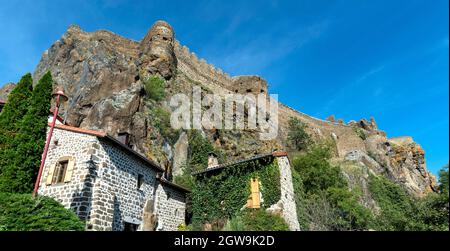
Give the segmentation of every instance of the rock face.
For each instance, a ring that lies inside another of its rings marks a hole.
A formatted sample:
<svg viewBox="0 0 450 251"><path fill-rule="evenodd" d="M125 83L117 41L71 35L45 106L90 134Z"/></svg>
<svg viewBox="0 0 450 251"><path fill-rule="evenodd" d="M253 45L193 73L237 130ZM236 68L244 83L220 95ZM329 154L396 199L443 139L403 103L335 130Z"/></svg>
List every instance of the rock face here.
<svg viewBox="0 0 450 251"><path fill-rule="evenodd" d="M183 170L182 168L186 165L188 152L188 137L187 135L184 131L180 136L178 140L174 145L174 157L172 173L174 176L181 175L183 174Z"/></svg>
<svg viewBox="0 0 450 251"><path fill-rule="evenodd" d="M159 20L149 30L142 40L138 42L127 39L108 31L83 32L78 26L71 26L64 35L45 52L34 73L34 81L38 80L46 71L50 70L55 81L64 88L70 99L63 109L65 120L71 125L91 129L102 130L113 136L126 132L130 135L131 144L135 150L161 163L176 174L181 173L181 167L186 155L188 142L181 136L176 144L168 139L158 127L153 112L155 108L170 109L168 105L171 95L179 93L190 94L193 86L201 86L205 92L221 95L230 93L257 94L268 92L267 82L259 76L238 76L232 77L199 58L176 40L173 28L165 22ZM434 178L426 170L423 150L411 140L388 139L383 131L379 130L374 119L348 122L330 120L326 121L315 118L279 103L279 132L276 140L260 141L257 130L204 130L204 135L225 152L228 159L239 159L262 153L285 149L289 119L294 116L308 125L307 130L314 138L330 140L335 146L336 158L342 160L346 158L362 163L374 173L384 175L404 186L412 193L420 196L433 190ZM157 102L146 97L142 79L150 75L160 75L166 82L165 99Z"/></svg>
<svg viewBox="0 0 450 251"><path fill-rule="evenodd" d="M176 60L173 47L174 39L174 32L171 26L167 23L163 21L157 21L148 32L140 44L140 67L148 73L153 74L159 74L166 79L170 79L174 74L176 67Z"/></svg>
<svg viewBox="0 0 450 251"><path fill-rule="evenodd" d="M8 94L10 93L15 86L15 84L13 83L8 83L6 84L2 87L0 89L0 101L6 101L7 99Z"/></svg>

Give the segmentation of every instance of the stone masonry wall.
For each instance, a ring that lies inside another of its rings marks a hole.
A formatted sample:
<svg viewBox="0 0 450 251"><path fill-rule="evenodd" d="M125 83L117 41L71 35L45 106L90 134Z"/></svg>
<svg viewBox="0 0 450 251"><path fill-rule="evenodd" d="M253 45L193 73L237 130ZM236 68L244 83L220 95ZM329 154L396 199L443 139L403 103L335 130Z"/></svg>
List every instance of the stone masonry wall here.
<svg viewBox="0 0 450 251"><path fill-rule="evenodd" d="M62 130L55 128L53 139L59 141L57 146L51 146L46 163L39 193L55 198L68 208L72 208L87 224L88 229L106 231L123 231L125 221L134 224L141 225L143 209L147 200L154 198L155 192L158 198L155 211L158 216L161 230L176 230L178 225L184 222L185 211L184 194L173 189L162 186L156 179L156 171L146 163L125 151L118 146L103 138L99 139L94 136ZM59 185L44 185L50 164L56 162L61 156L75 156L74 172L70 182ZM137 186L138 174L143 175L143 183L138 190Z"/></svg>
<svg viewBox="0 0 450 251"><path fill-rule="evenodd" d="M300 230L300 226L298 221L294 191L292 180L291 166L290 165L289 160L287 156L277 157L277 160L280 172L281 196L281 202L283 210L282 211L282 215L289 227L290 231L296 231Z"/></svg>
<svg viewBox="0 0 450 251"><path fill-rule="evenodd" d="M278 113L280 133L282 138L286 138L287 136L288 122L291 117L297 118L306 123L311 134L325 138L332 139L336 143L337 153L339 157L343 157L350 151L358 150L366 152L365 144L363 140L355 133L353 128L347 125L318 119L297 111L279 102L279 108Z"/></svg>
<svg viewBox="0 0 450 251"><path fill-rule="evenodd" d="M72 209L82 220L90 221L90 213L92 206L92 191L94 184L94 178L92 174L93 169L90 169L89 161L90 157L88 153L90 144L98 141L95 136L66 131L55 128L53 134L47 157L40 182L38 194L48 196L53 198L60 202L64 207ZM51 185L46 185L46 182L50 166L57 162L61 157L70 157L76 158L71 181L66 183Z"/></svg>
<svg viewBox="0 0 450 251"><path fill-rule="evenodd" d="M199 82L211 89L214 93L222 95L225 94L232 92L222 86L230 86L233 82L232 78L221 70L216 68L212 65L207 63L204 59L199 59L195 54L190 52L186 46L182 46L177 40L174 44L174 52L176 56L177 60L177 69L185 74L189 78L194 81Z"/></svg>
<svg viewBox="0 0 450 251"><path fill-rule="evenodd" d="M156 194L157 194L156 204L157 206L158 221L158 225L157 230L168 231L174 231L178 230L178 226L183 223L185 223L185 204L186 200L185 195L181 192L162 183L162 184L158 186Z"/></svg>

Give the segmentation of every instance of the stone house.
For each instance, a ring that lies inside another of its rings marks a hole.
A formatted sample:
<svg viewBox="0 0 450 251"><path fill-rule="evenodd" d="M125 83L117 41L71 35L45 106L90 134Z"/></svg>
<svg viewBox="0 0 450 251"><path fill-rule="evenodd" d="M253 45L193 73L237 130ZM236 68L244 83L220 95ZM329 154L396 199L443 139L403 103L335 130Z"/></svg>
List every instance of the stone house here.
<svg viewBox="0 0 450 251"><path fill-rule="evenodd" d="M202 177L207 178L218 174L226 168L233 168L233 167L246 162L258 161L263 159L272 158L277 164L279 172L280 188L280 192L281 192L279 201L266 209L266 211L274 213L279 213L288 225L291 231L296 231L300 230L300 225L298 221L296 203L294 195L294 188L292 178L291 166L286 152L272 152L274 153L262 154L249 158L222 164L217 164L216 155L211 153L209 154L208 167L204 170L193 173L193 176L198 178ZM264 200L263 196L260 190L265 184L257 177L249 179L250 189L246 205L242 205L247 208L260 208L263 200Z"/></svg>
<svg viewBox="0 0 450 251"><path fill-rule="evenodd" d="M90 230L111 231L162 230L177 230L178 226L185 223L185 210L186 194L190 191L165 179L164 171L158 164L136 152L128 144L128 134L120 134L117 139L98 131L83 129L66 125L59 121L54 129L37 194L51 197L62 203L65 207L73 210L80 218L86 222L86 229Z"/></svg>

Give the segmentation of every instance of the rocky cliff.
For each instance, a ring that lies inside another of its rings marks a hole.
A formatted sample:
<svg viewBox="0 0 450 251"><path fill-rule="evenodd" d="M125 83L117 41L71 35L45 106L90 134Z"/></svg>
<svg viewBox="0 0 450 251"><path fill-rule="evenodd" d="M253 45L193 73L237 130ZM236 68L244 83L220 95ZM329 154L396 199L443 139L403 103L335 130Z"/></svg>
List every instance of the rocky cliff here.
<svg viewBox="0 0 450 251"><path fill-rule="evenodd" d="M108 31L83 32L78 26L71 26L64 35L45 52L34 73L34 81L38 80L46 71L50 70L56 82L63 87L70 99L63 111L67 122L74 126L104 131L114 136L124 131L131 135L131 143L134 149L161 163L178 175L186 158L188 141L185 133L178 133L179 137L172 142L159 130L155 120L155 106L169 110L168 101L172 94L181 93L190 93L194 85L201 86L204 91L221 95L228 93L263 93L268 91L267 82L259 76L238 76L232 77L201 59L175 39L175 33L170 25L162 21L157 21L141 41L133 41ZM283 104L279 104L279 117L280 125L277 139L269 141L260 141L255 130L236 131L214 130L203 130L203 134L211 140L215 146L226 152L230 159L241 158L260 153L285 149L289 117L295 117L305 122L308 126L308 132L315 137L327 139L335 143L337 161L350 161L364 167L367 172L386 176L402 185L412 193L420 196L434 189L435 178L426 171L424 151L410 139L388 139L385 133L377 128L375 120L350 121L347 125L343 121L321 120L294 110ZM164 79L166 84L166 99L158 102L146 98L142 80L155 73Z"/></svg>
<svg viewBox="0 0 450 251"><path fill-rule="evenodd" d="M8 94L10 93L15 86L15 84L13 83L8 83L6 84L2 87L0 89L0 101L6 101L7 99Z"/></svg>

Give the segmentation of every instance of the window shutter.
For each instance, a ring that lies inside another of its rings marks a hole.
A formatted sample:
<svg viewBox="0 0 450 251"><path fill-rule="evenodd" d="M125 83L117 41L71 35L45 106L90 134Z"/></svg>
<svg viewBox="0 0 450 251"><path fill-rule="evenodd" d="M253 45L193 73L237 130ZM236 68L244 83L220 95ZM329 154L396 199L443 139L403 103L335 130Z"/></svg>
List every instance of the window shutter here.
<svg viewBox="0 0 450 251"><path fill-rule="evenodd" d="M251 188L252 204L252 208L260 208L260 199L259 184L259 180L256 178L255 178L251 180Z"/></svg>
<svg viewBox="0 0 450 251"><path fill-rule="evenodd" d="M70 182L72 177L75 161L75 158L70 158L68 162L67 168L64 179L64 182Z"/></svg>
<svg viewBox="0 0 450 251"><path fill-rule="evenodd" d="M46 185L51 185L52 183L53 176L56 165L57 162L56 162L51 165L47 176Z"/></svg>

